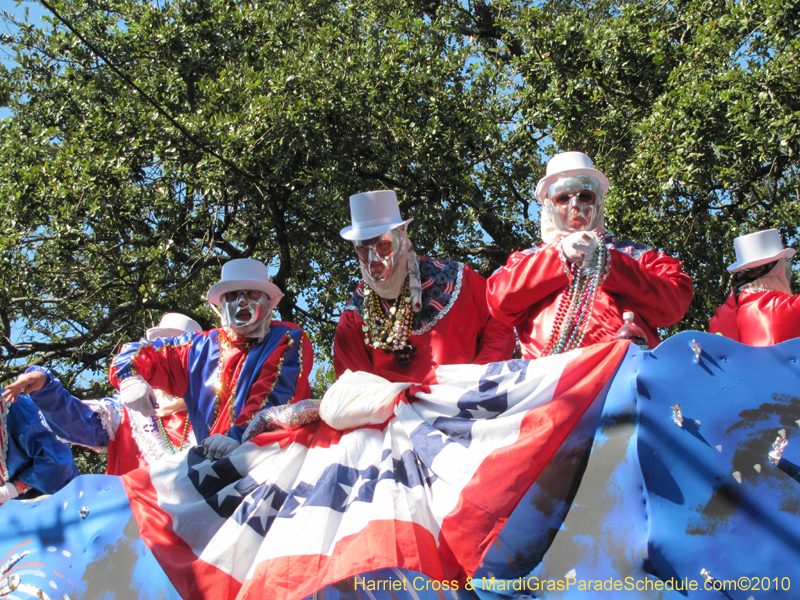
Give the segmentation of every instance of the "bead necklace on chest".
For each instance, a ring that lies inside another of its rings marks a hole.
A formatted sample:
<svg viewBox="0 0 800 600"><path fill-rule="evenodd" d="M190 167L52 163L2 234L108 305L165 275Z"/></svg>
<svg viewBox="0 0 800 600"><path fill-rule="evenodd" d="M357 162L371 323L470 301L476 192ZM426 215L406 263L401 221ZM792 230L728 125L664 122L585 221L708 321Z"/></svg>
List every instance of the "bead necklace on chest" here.
<svg viewBox="0 0 800 600"><path fill-rule="evenodd" d="M590 322L597 293L607 274L609 263L609 255L602 235L596 231L587 232L596 242L596 249L589 268L585 270L575 262L569 266L573 281L565 289L558 307L550 339L541 353L542 357L570 351L580 346Z"/></svg>
<svg viewBox="0 0 800 600"><path fill-rule="evenodd" d="M380 297L368 284L364 284L363 324L364 339L367 346L374 349L380 349L389 354L393 354L400 364L409 364L416 350L408 340L412 328L413 314L408 280L407 278L393 306L389 307L388 312L384 310Z"/></svg>
<svg viewBox="0 0 800 600"><path fill-rule="evenodd" d="M156 416L159 430L165 443L167 449L170 454L175 454L183 450L188 440L188 435L191 428L190 420L187 413L180 442L178 446L174 446L169 438L162 420L161 416Z"/></svg>

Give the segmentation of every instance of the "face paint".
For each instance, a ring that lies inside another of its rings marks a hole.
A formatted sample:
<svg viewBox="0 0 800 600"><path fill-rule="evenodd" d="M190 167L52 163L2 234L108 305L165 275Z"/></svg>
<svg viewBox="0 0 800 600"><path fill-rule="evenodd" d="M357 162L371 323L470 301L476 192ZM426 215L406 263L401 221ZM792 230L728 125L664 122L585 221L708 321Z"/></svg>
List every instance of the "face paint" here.
<svg viewBox="0 0 800 600"><path fill-rule="evenodd" d="M269 315L270 309L270 299L266 294L258 290L239 290L228 292L224 294L221 306L225 324L235 330L250 327L257 324Z"/></svg>
<svg viewBox="0 0 800 600"><path fill-rule="evenodd" d="M363 271L369 273L369 278L376 282L389 280L398 269L401 260L405 260L405 246L403 242L403 233L396 229L367 240L359 240L355 242L356 251Z"/></svg>
<svg viewBox="0 0 800 600"><path fill-rule="evenodd" d="M554 224L559 230L569 232L584 231L590 228L594 218L597 205L601 203L599 182L594 178L586 176L562 178L549 186L546 207Z"/></svg>

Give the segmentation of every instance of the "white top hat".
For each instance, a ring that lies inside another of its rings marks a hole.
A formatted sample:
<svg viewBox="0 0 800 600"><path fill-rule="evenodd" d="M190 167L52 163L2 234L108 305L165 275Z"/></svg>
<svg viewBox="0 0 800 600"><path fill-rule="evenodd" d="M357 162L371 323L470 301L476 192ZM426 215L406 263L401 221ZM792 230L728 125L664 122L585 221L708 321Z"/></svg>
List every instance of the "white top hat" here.
<svg viewBox="0 0 800 600"><path fill-rule="evenodd" d="M145 337L148 341L153 341L158 338L163 337L178 337L186 333L202 332L201 326L194 320L180 313L166 313L161 319L158 326L146 330Z"/></svg>
<svg viewBox="0 0 800 600"><path fill-rule="evenodd" d="M583 152L564 152L555 155L548 161L545 177L539 180L535 194L538 201L542 204L546 198L548 187L563 177L573 177L582 175L594 177L600 184L600 197L604 196L609 186L609 182L606 176L600 171L594 168L593 161Z"/></svg>
<svg viewBox="0 0 800 600"><path fill-rule="evenodd" d="M781 258L791 258L797 252L792 248L784 248L781 239L778 229L770 229L740 236L734 239L734 248L736 256L736 262L728 267L728 272L736 272L764 265Z"/></svg>
<svg viewBox="0 0 800 600"><path fill-rule="evenodd" d="M395 192L391 190L380 190L357 194L350 196L350 206L352 226L343 228L340 232L342 238L353 241L370 239L410 222L413 219L403 220L400 214L397 198Z"/></svg>
<svg viewBox="0 0 800 600"><path fill-rule="evenodd" d="M284 294L278 287L269 280L268 269L262 262L249 258L243 259L233 259L223 265L220 281L209 289L207 296L209 302L217 306L221 305L223 295L229 291L246 290L259 290L267 294L270 299L270 309L274 309Z"/></svg>

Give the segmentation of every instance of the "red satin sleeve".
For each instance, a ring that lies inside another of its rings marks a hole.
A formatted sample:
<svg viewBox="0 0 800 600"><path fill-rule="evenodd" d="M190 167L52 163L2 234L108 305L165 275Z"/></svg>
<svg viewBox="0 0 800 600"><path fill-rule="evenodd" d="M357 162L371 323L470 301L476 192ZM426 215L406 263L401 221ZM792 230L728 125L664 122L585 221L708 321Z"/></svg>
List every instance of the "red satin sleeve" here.
<svg viewBox="0 0 800 600"><path fill-rule="evenodd" d="M517 326L530 320L536 303L561 290L570 282L561 260L558 244L550 244L533 252L517 252L511 255L506 265L489 277L487 284L487 301L489 310L492 316L502 323L512 327Z"/></svg>
<svg viewBox="0 0 800 600"><path fill-rule="evenodd" d="M347 370L354 371L374 372L371 356L364 340L363 321L355 310L344 310L341 316L335 331L334 346L334 368L337 379Z"/></svg>
<svg viewBox="0 0 800 600"><path fill-rule="evenodd" d="M637 260L625 253L612 249L610 253L610 273L602 287L607 293L620 296L626 309L632 310L652 327L668 327L680 321L688 309L693 296L693 283L690 277L682 271L682 262L652 249L644 253Z"/></svg>
<svg viewBox="0 0 800 600"><path fill-rule="evenodd" d="M709 330L713 335L718 333L737 342L741 341L740 338L737 320L737 315L738 309L735 295L731 293L724 304L717 309L709 324Z"/></svg>
<svg viewBox="0 0 800 600"><path fill-rule="evenodd" d="M188 361L191 345L176 346L164 345L157 350L151 345L147 343L141 343L137 355L132 359L134 372L139 375L154 388L162 390L174 396L181 398L185 397L189 382ZM112 367L109 378L113 386L118 389L120 382L116 375L116 369Z"/></svg>
<svg viewBox="0 0 800 600"><path fill-rule="evenodd" d="M729 337L732 330L730 317L735 307L736 328L740 342L755 346L767 346L800 337L800 296L776 291L768 291L740 294L737 307L731 299L717 311L710 324L711 333L718 331Z"/></svg>
<svg viewBox="0 0 800 600"><path fill-rule="evenodd" d="M491 315L487 302L487 282L482 276L466 265L463 274L464 283L462 287L462 293L466 290L469 295L469 301L472 307L472 317L478 324L476 354L472 364L486 364L494 362L506 361L512 358L516 342L513 329ZM466 299L459 298L463 303Z"/></svg>

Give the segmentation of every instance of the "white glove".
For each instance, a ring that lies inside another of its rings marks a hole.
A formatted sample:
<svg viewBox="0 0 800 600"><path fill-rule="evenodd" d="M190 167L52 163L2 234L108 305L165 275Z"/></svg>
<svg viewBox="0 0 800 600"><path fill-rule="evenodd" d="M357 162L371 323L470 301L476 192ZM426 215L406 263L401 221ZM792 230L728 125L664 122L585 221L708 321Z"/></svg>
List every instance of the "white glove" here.
<svg viewBox="0 0 800 600"><path fill-rule="evenodd" d="M567 259L571 263L576 263L582 268L589 268L594 257L597 247L597 243L595 238L586 232L575 232L566 237L562 241L562 250Z"/></svg>
<svg viewBox="0 0 800 600"><path fill-rule="evenodd" d="M15 498L19 495L15 485L11 482L7 482L2 486L0 486L0 506L6 502Z"/></svg>
<svg viewBox="0 0 800 600"><path fill-rule="evenodd" d="M394 413L395 400L400 393L412 384L410 383L393 383L379 376L365 372L352 372L348 370L325 392L319 408L320 418L334 429L341 430L351 429L368 424L381 424L388 420Z"/></svg>
<svg viewBox="0 0 800 600"><path fill-rule="evenodd" d="M120 401L130 410L136 411L146 416L151 416L155 415L155 407L157 403L153 388L139 375L134 375L123 380L120 384Z"/></svg>
<svg viewBox="0 0 800 600"><path fill-rule="evenodd" d="M217 460L223 458L240 446L240 443L227 435L215 434L206 439L203 443L206 457L212 460Z"/></svg>

